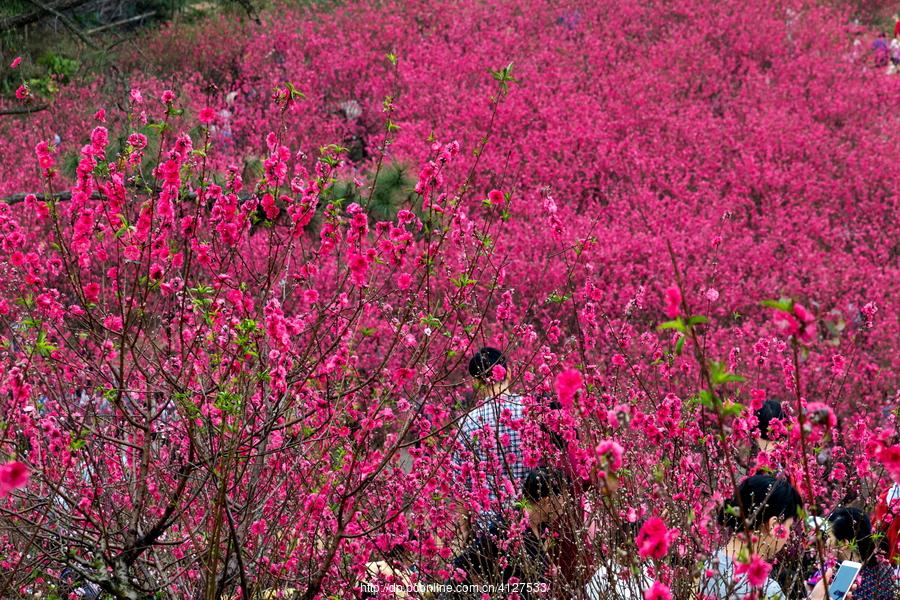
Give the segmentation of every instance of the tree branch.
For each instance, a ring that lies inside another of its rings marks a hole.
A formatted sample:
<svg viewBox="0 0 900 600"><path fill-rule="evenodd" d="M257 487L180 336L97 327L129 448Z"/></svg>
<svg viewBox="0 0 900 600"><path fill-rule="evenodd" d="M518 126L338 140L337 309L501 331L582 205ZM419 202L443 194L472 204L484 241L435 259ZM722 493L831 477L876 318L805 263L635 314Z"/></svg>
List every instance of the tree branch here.
<svg viewBox="0 0 900 600"><path fill-rule="evenodd" d="M47 10L41 9L26 13L5 18L6 19L0 20L0 32L4 32L27 25L41 20L48 15ZM66 10L85 4L89 0L57 0L48 4L48 6L57 11Z"/></svg>
<svg viewBox="0 0 900 600"><path fill-rule="evenodd" d="M23 107L7 109L0 109L0 116L7 115L20 115L33 113L42 111L50 108L50 105L46 104L42 104L29 107Z"/></svg>
<svg viewBox="0 0 900 600"><path fill-rule="evenodd" d="M55 15L70 32L77 37L88 46L96 50L101 49L85 35L68 17L52 6L38 0L27 0L32 4L51 14Z"/></svg>

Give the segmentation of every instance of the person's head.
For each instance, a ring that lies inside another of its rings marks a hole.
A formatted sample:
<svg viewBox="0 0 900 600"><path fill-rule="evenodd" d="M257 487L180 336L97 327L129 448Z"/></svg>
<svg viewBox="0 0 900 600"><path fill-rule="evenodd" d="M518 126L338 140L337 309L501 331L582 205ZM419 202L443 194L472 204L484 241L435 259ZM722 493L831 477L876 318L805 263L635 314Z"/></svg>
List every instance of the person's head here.
<svg viewBox="0 0 900 600"><path fill-rule="evenodd" d="M840 507L829 515L828 542L828 546L834 550L838 560L852 560L865 563L875 560L876 546L872 537L872 526L868 515L856 507Z"/></svg>
<svg viewBox="0 0 900 600"><path fill-rule="evenodd" d="M564 509L565 499L564 494L568 488L566 475L561 471L544 467L528 470L524 478L522 486L523 496L530 520L536 526L552 520L559 516Z"/></svg>
<svg viewBox="0 0 900 600"><path fill-rule="evenodd" d="M799 493L786 479L773 477L768 475L754 475L741 482L733 498L727 502L720 512L719 521L735 535L748 531L758 536L758 552L764 559L771 559L784 547L788 540L788 535L803 504Z"/></svg>
<svg viewBox="0 0 900 600"><path fill-rule="evenodd" d="M774 419L783 420L785 417L781 403L774 400L766 400L760 408L754 412L758 423L757 427L759 431L757 441L760 449L767 452L771 447L773 443L770 427L771 421Z"/></svg>
<svg viewBox="0 0 900 600"><path fill-rule="evenodd" d="M475 381L478 387L487 388L489 389L508 382L507 363L506 358L501 351L495 348L486 346L478 350L471 358L468 365L468 371ZM498 381L495 375L495 367L500 367L504 370L503 378Z"/></svg>

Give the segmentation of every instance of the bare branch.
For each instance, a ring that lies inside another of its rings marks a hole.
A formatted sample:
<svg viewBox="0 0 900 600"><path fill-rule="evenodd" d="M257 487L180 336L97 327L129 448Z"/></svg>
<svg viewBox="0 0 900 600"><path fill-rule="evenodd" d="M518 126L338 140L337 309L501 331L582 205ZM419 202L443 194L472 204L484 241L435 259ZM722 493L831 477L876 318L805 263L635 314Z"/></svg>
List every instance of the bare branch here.
<svg viewBox="0 0 900 600"><path fill-rule="evenodd" d="M50 108L50 104L40 104L35 106L6 109L0 109L0 116L7 115L18 115L29 114L46 110Z"/></svg>
<svg viewBox="0 0 900 600"><path fill-rule="evenodd" d="M0 20L0 32L5 32L37 22L47 17L48 13L45 9L41 9L10 17ZM57 11L67 10L87 3L88 0L57 0L48 4L49 7Z"/></svg>

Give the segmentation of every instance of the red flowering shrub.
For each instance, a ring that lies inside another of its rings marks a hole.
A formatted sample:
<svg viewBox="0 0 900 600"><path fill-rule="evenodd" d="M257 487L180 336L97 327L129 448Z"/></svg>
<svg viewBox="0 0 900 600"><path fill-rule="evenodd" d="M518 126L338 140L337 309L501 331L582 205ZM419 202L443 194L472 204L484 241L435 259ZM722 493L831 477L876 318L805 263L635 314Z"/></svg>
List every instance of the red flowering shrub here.
<svg viewBox="0 0 900 600"><path fill-rule="evenodd" d="M50 110L0 121L0 191L30 193L0 206L0 597L60 591L63 569L119 598L255 597L265 590L293 590L306 599L355 594L362 582L441 583L465 577L451 561L467 536L460 519L503 499L508 533L498 544L513 553L529 530L518 483L503 465L555 465L573 481L578 505L559 544L577 556L577 569L547 578L553 593L571 597L598 567L652 569L635 598L688 598L700 564L723 540L714 515L742 476L755 468L781 472L800 490L811 514L853 501L868 507L897 471L897 189L899 136L889 102L899 83L854 59L837 10L783 2L574 3L558 9L520 0L496 3L353 5L315 14L299 9L270 15L262 27L218 19L186 31L173 27L143 40L140 56L123 58L130 85L124 110L118 110L103 80L63 88ZM465 362L483 344L504 349L510 361L492 367L484 386L509 385L520 397L522 415L499 414L503 433L482 429L492 448L478 461L459 443L458 424L473 405ZM754 411L768 398L783 401L785 416L769 424L773 447L750 459L747 449L759 435ZM753 586L765 581L771 565L755 555L743 566ZM791 546L782 564L799 574L803 553Z"/></svg>

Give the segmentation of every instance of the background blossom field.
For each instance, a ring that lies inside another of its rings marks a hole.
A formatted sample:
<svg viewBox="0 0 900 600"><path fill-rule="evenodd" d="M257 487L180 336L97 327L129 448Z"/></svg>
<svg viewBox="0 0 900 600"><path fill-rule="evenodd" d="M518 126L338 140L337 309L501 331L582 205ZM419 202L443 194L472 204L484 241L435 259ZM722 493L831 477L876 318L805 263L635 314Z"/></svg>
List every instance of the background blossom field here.
<svg viewBox="0 0 900 600"><path fill-rule="evenodd" d="M874 32L850 25L851 9L838 3L702 1L428 2L412 1L269 8L255 21L228 14L150 31L117 50L115 67L48 88L28 79L34 57L3 56L7 78L23 72L20 91L0 101L0 111L47 104L49 108L0 117L0 511L0 597L63 596L66 576L92 583L114 598L230 598L293 593L305 598L358 598L361 581L393 582L398 575L371 575L371 563L386 562L414 583L453 581L461 511L480 511L495 497L514 503L521 491L465 456L456 431L474 402L466 364L482 345L502 348L510 362L494 375L522 397L522 418L505 423L522 439L524 467L563 462L587 488L573 543L583 571L576 580L550 576L552 597L581 597L584 576L629 554L651 570L645 598L690 598L704 558L720 544L717 510L744 473L757 410L767 398L784 402L780 447L766 467L788 473L813 516L850 503L871 512L880 493L900 477L898 414L900 203L899 77L884 74L867 51ZM774 571L795 570L803 552L790 544ZM748 556L749 570L773 566Z"/></svg>

